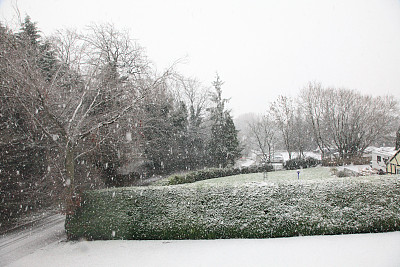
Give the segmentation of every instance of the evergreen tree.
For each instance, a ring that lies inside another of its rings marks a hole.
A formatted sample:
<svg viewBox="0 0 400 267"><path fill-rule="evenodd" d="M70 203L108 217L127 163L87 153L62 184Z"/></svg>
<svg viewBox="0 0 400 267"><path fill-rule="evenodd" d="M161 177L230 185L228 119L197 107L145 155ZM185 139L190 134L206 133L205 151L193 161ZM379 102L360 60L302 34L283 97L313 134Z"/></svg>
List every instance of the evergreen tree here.
<svg viewBox="0 0 400 267"><path fill-rule="evenodd" d="M191 167L190 166L188 151L188 147L190 146L188 138L188 113L186 105L183 101L180 101L175 109L171 114L171 119L170 117L172 127L171 128L172 132L170 143L172 160L171 164L172 169L177 170L184 170Z"/></svg>
<svg viewBox="0 0 400 267"><path fill-rule="evenodd" d="M395 143L396 150L399 150L400 148L400 127L399 127L396 133L396 145Z"/></svg>
<svg viewBox="0 0 400 267"><path fill-rule="evenodd" d="M32 22L30 17L26 16L24 21L21 26L20 31L17 35L19 42L26 50L33 64L38 66L42 72L42 75L45 77L46 81L50 81L55 73L56 73L56 69L59 62L57 60L54 52L50 42L46 41L43 43L41 39L40 31L37 26L36 22Z"/></svg>
<svg viewBox="0 0 400 267"><path fill-rule="evenodd" d="M229 113L226 113L224 127L223 131L224 133L224 138L226 150L226 161L227 165L234 165L235 161L240 157L241 151L239 144L238 135L238 131L235 126L231 116Z"/></svg>
<svg viewBox="0 0 400 267"><path fill-rule="evenodd" d="M236 159L240 156L239 142L237 136L237 131L236 129L229 111L224 109L228 99L222 99L222 88L223 83L217 74L216 81L212 82L216 92L211 95L211 100L215 106L209 109L212 123L211 130L211 138L209 144L209 149L211 164L220 167L226 167L234 164Z"/></svg>
<svg viewBox="0 0 400 267"><path fill-rule="evenodd" d="M21 28L21 32L16 34L0 24L0 148L0 201L0 221L6 225L12 222L15 217L33 210L50 204L49 195L54 188L54 184L45 184L47 172L46 168L49 164L49 139L45 136L36 122L30 118L34 117L36 121L45 118L40 108L40 102L36 97L39 93L37 82L42 85L40 68L37 64L37 48L40 36L35 24L31 22L28 16Z"/></svg>
<svg viewBox="0 0 400 267"><path fill-rule="evenodd" d="M180 101L177 108L173 112L171 116L171 120L173 125L176 130L176 131L179 136L180 137L186 134L187 129L188 125L188 113L186 105L183 101Z"/></svg>
<svg viewBox="0 0 400 267"><path fill-rule="evenodd" d="M154 173L162 173L167 172L166 167L168 168L171 166L168 162L171 158L170 151L171 153L171 133L170 115L171 105L166 98L161 101L153 103L149 103L145 105L145 117L143 120L143 133L145 137L145 152L146 158L152 162Z"/></svg>
<svg viewBox="0 0 400 267"><path fill-rule="evenodd" d="M51 44L47 41L44 44L39 47L39 51L40 55L38 61L38 65L42 72L46 80L46 81L50 82L57 71L57 67L59 67L60 63L57 59Z"/></svg>
<svg viewBox="0 0 400 267"><path fill-rule="evenodd" d="M36 23L32 22L30 16L26 16L24 21L17 36L21 41L25 42L33 47L38 47L40 43L40 39L41 37L38 29Z"/></svg>

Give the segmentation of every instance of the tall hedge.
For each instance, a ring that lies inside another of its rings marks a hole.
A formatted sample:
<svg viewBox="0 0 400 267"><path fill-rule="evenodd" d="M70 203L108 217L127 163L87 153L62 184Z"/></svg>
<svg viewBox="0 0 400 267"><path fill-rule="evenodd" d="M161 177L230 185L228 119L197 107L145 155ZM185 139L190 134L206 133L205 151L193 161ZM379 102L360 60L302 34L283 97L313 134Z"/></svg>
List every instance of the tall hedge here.
<svg viewBox="0 0 400 267"><path fill-rule="evenodd" d="M248 167L234 168L216 168L200 170L178 175L173 175L167 178L168 182L168 185L175 185L179 184L192 183L198 181L210 179L235 175L242 174L256 173L263 172L269 172L273 170L273 165L261 165L259 166L253 165Z"/></svg>
<svg viewBox="0 0 400 267"><path fill-rule="evenodd" d="M116 189L86 192L83 196L82 206L66 220L66 230L70 238L103 239L208 239L231 238L262 238L307 235L323 235L394 231L400 231L400 181L394 177L377 180L373 182L354 178L347 178L322 182L288 182L276 184L251 183L240 186L202 186L185 185L158 187Z"/></svg>

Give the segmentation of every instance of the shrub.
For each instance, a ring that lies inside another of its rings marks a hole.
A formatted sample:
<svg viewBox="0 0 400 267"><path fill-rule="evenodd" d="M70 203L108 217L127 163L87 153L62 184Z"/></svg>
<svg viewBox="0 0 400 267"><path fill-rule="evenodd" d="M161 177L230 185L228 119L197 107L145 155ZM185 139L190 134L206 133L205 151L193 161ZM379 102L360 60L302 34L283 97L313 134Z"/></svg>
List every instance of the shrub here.
<svg viewBox="0 0 400 267"><path fill-rule="evenodd" d="M273 167L270 165L263 165L259 166L253 165L252 166L239 168L229 168L221 169L223 168L215 169L208 169L191 172L186 174L169 176L168 181L168 185L174 185L179 184L190 183L203 180L216 178L221 177L231 176L241 174L245 174L263 172L268 172L273 170Z"/></svg>
<svg viewBox="0 0 400 267"><path fill-rule="evenodd" d="M297 169L304 168L314 167L321 163L320 162L320 161L316 159L311 157L306 157L308 158L296 158L288 160L284 163L284 168L288 170L293 170Z"/></svg>
<svg viewBox="0 0 400 267"><path fill-rule="evenodd" d="M339 166L352 164L357 165L368 165L370 162L371 158L367 157L355 156L354 157L346 158L345 159L339 158L324 158L322 161L322 166Z"/></svg>
<svg viewBox="0 0 400 267"><path fill-rule="evenodd" d="M68 217L66 223L66 230L69 237L73 239L83 238L94 239L202 239L233 238L263 238L305 235L323 235L394 231L400 231L400 180L380 177L373 182L359 179L331 180L325 182L262 184L245 184L241 186L206 186L182 185L178 186L114 189L84 192L82 206L78 208L75 214Z"/></svg>
<svg viewBox="0 0 400 267"><path fill-rule="evenodd" d="M330 171L332 175L336 175L338 171L338 169L334 167L330 168Z"/></svg>
<svg viewBox="0 0 400 267"><path fill-rule="evenodd" d="M341 171L337 171L336 174L337 177L348 177L349 176L348 173L347 173L343 170Z"/></svg>

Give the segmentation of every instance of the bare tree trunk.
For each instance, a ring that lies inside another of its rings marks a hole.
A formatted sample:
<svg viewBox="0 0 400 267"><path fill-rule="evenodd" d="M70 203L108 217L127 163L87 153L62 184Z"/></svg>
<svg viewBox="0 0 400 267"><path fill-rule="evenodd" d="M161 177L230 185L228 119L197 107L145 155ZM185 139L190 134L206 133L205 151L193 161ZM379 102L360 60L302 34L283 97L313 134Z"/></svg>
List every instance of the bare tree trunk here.
<svg viewBox="0 0 400 267"><path fill-rule="evenodd" d="M75 151L74 146L69 143L68 143L66 148L65 163L66 176L67 180L66 183L67 187L66 204L66 214L68 215L72 214L75 210L76 206L76 202L75 181Z"/></svg>

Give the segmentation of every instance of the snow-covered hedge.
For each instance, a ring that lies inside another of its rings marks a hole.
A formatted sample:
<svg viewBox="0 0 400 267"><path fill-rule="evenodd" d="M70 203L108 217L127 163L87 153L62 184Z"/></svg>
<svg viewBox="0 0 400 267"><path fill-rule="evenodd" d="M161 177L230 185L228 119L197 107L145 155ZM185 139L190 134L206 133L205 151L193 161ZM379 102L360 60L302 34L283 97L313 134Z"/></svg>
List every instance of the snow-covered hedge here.
<svg viewBox="0 0 400 267"><path fill-rule="evenodd" d="M204 180L235 175L242 174L256 173L263 172L269 172L273 170L273 165L265 165L257 166L253 165L253 166L237 168L223 168L207 169L195 171L184 174L177 175L173 175L167 178L167 184L172 185L188 183L192 183L198 181Z"/></svg>
<svg viewBox="0 0 400 267"><path fill-rule="evenodd" d="M308 168L317 166L321 161L312 157L309 157L305 158L296 158L287 160L284 164L284 168L288 170L294 170L302 168Z"/></svg>
<svg viewBox="0 0 400 267"><path fill-rule="evenodd" d="M136 188L123 188L85 192L82 205L75 214L67 219L66 229L70 238L107 239L209 239L232 238L262 238L307 235L320 235L396 231L400 230L400 180L391 176L372 181L359 179L353 180L349 178L325 181L266 183L250 183L237 186L217 185L213 186L196 184L160 187Z"/></svg>

